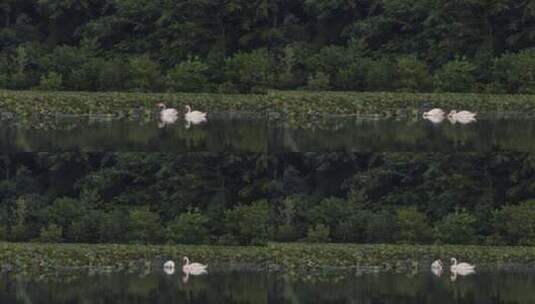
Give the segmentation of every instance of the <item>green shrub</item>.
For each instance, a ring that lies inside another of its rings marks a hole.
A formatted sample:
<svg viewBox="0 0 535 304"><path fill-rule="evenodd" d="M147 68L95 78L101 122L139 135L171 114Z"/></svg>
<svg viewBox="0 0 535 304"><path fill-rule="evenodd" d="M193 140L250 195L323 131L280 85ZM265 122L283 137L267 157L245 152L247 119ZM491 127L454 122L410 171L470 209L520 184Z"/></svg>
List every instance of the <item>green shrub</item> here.
<svg viewBox="0 0 535 304"><path fill-rule="evenodd" d="M105 60L97 58L90 58L85 62L78 68L73 70L71 74L69 79L70 85L70 89L82 91L95 91L99 89L100 78L101 72L106 66L108 64ZM113 79L114 82L120 81L120 79Z"/></svg>
<svg viewBox="0 0 535 304"><path fill-rule="evenodd" d="M27 89L35 85L36 80L35 82L34 80L29 72L17 72L15 73L10 75L10 77L8 83L8 88L11 89L20 90Z"/></svg>
<svg viewBox="0 0 535 304"><path fill-rule="evenodd" d="M63 241L63 231L61 227L57 225L53 224L49 224L46 228L42 228L40 232L39 236L37 240L38 242L49 243L59 243Z"/></svg>
<svg viewBox="0 0 535 304"><path fill-rule="evenodd" d="M99 222L99 232L100 242L111 243L119 243L127 241L128 231L129 227L131 226L129 222L130 218L129 213L124 210L116 208L108 212L101 214L101 218Z"/></svg>
<svg viewBox="0 0 535 304"><path fill-rule="evenodd" d="M274 237L275 240L281 242L288 242L295 241L301 238L301 233L297 230L295 226L288 224L278 225L276 234Z"/></svg>
<svg viewBox="0 0 535 304"><path fill-rule="evenodd" d="M102 219L102 213L94 210L90 210L85 212L82 216L72 222L70 229L70 237L76 242L90 243L94 243L99 242L100 238L100 222Z"/></svg>
<svg viewBox="0 0 535 304"><path fill-rule="evenodd" d="M421 91L425 91L429 89L431 80L426 63L417 59L416 57L412 56L406 56L398 58L396 69L397 85L401 90L414 92Z"/></svg>
<svg viewBox="0 0 535 304"><path fill-rule="evenodd" d="M160 238L162 229L160 223L158 214L154 212L149 211L148 207L144 207L131 210L129 216L129 229L128 233L130 242L139 243L156 243L160 241Z"/></svg>
<svg viewBox="0 0 535 304"><path fill-rule="evenodd" d="M7 241L7 233L6 229L7 230L5 226L4 225L0 225L0 241Z"/></svg>
<svg viewBox="0 0 535 304"><path fill-rule="evenodd" d="M350 210L350 206L348 201L340 198L333 197L321 200L320 203L315 206L309 210L308 218L308 222L313 225L320 224L327 225L332 232L340 222L344 220L349 216Z"/></svg>
<svg viewBox="0 0 535 304"><path fill-rule="evenodd" d="M237 53L233 56L225 60L224 72L226 79L237 87L240 92L250 92L255 87L262 87L266 88L271 86L273 81L272 60L269 53L266 49L259 49L249 53Z"/></svg>
<svg viewBox="0 0 535 304"><path fill-rule="evenodd" d="M54 48L52 52L39 58L39 64L43 70L47 71L49 74L53 72L62 76L62 85L67 88L74 89L92 89L92 86L86 82L94 82L96 79L96 74L87 72L99 67L93 61L95 54L95 50L97 46L84 40L80 47L66 46L59 46Z"/></svg>
<svg viewBox="0 0 535 304"><path fill-rule="evenodd" d="M366 82L368 90L377 91L384 91L392 89L394 86L396 78L395 71L395 64L391 60L387 59L377 59L369 62L366 68Z"/></svg>
<svg viewBox="0 0 535 304"><path fill-rule="evenodd" d="M431 227L428 225L426 215L423 213L418 211L416 207L407 207L405 208L401 208L396 211L396 222L399 229L399 241L410 244L427 242L430 239L432 231Z"/></svg>
<svg viewBox="0 0 535 304"><path fill-rule="evenodd" d="M98 86L100 90L105 91L117 91L124 90L127 86L130 81L129 78L130 76L127 63L120 60L107 60L99 71L98 80Z"/></svg>
<svg viewBox="0 0 535 304"><path fill-rule="evenodd" d="M61 75L55 72L50 72L46 75L43 75L40 80L39 87L39 89L44 90L49 90L54 91L61 90L63 86L63 79Z"/></svg>
<svg viewBox="0 0 535 304"><path fill-rule="evenodd" d="M510 54L506 54L495 60L493 67L493 78L495 82L505 87L508 92L513 93L522 93L531 94L535 93L535 49L530 49L521 51L518 53Z"/></svg>
<svg viewBox="0 0 535 304"><path fill-rule="evenodd" d="M72 222L78 220L82 216L83 212L79 203L76 199L74 199L67 197L64 197L55 199L52 205L47 208L46 213L46 220L61 227L64 234L65 239L68 241L73 241L74 239L71 229Z"/></svg>
<svg viewBox="0 0 535 304"><path fill-rule="evenodd" d="M506 206L499 210L493 212L493 222L495 233L498 239L505 240L507 244L514 245L527 245L531 246L535 245L535 200L530 200L515 206Z"/></svg>
<svg viewBox="0 0 535 304"><path fill-rule="evenodd" d="M321 72L316 72L316 73L308 78L306 89L309 90L317 91L326 90L330 89L329 81L329 77L328 75Z"/></svg>
<svg viewBox="0 0 535 304"><path fill-rule="evenodd" d="M328 78L334 79L340 67L347 66L352 63L352 57L348 49L344 47L340 46L335 46L333 45L324 47L317 53L307 58L306 63L307 68L310 73L321 73L326 74Z"/></svg>
<svg viewBox="0 0 535 304"><path fill-rule="evenodd" d="M366 90L366 80L367 70L370 63L370 59L362 57L357 59L356 61L346 66L340 66L336 74L335 80L333 82L333 86L338 89L349 90Z"/></svg>
<svg viewBox="0 0 535 304"><path fill-rule="evenodd" d="M128 62L128 68L130 76L130 83L129 88L137 91L141 91L145 92L150 91L156 91L161 88L161 80L160 67L158 63L150 59L147 55L130 58Z"/></svg>
<svg viewBox="0 0 535 304"><path fill-rule="evenodd" d="M286 46L282 51L282 55L279 60L278 65L277 80L275 86L280 89L289 89L294 88L298 85L298 81L294 73L294 69L297 63L297 51L295 47L291 46Z"/></svg>
<svg viewBox="0 0 535 304"><path fill-rule="evenodd" d="M205 243L208 238L208 232L206 225L209 221L208 217L204 216L199 210L195 209L195 210L180 214L175 220L170 223L167 228L168 241L175 243L188 244L198 244Z"/></svg>
<svg viewBox="0 0 535 304"><path fill-rule="evenodd" d="M478 220L473 215L463 210L448 214L443 220L436 225L435 230L435 238L443 243L452 244L470 244L476 242L476 231L475 226Z"/></svg>
<svg viewBox="0 0 535 304"><path fill-rule="evenodd" d="M321 224L317 224L317 225L309 227L308 231L307 232L307 236L305 240L308 242L315 243L325 243L330 242L330 230L328 226Z"/></svg>
<svg viewBox="0 0 535 304"><path fill-rule="evenodd" d="M434 86L436 91L451 92L467 92L475 85L475 74L476 66L469 62L463 59L456 59L449 62L442 66L434 75Z"/></svg>
<svg viewBox="0 0 535 304"><path fill-rule="evenodd" d="M391 242L394 238L398 229L396 223L396 219L391 211L385 210L380 211L370 215L367 222L366 232L367 238L369 242L384 243Z"/></svg>
<svg viewBox="0 0 535 304"><path fill-rule="evenodd" d="M180 92L202 92L207 86L208 79L207 81L206 73L208 72L209 66L201 61L198 57L192 57L185 61L181 62L168 72L168 76L169 86L174 90Z"/></svg>
<svg viewBox="0 0 535 304"><path fill-rule="evenodd" d="M267 201L264 200L255 202L248 206L240 206L233 209L225 211L225 223L227 234L235 238L241 245L252 244L264 244L268 241L271 231L269 215L270 211Z"/></svg>
<svg viewBox="0 0 535 304"><path fill-rule="evenodd" d="M339 223L335 229L332 233L333 240L343 242L366 242L366 233L368 221L372 213L367 210L362 210L355 207L355 211L345 219L341 219Z"/></svg>

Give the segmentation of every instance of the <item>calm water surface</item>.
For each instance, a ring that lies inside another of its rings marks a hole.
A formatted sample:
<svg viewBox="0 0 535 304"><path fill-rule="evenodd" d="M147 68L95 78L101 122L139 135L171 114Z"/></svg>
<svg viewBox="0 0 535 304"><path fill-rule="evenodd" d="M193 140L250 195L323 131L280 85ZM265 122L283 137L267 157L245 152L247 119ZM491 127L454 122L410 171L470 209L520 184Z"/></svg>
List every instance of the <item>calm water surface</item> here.
<svg viewBox="0 0 535 304"><path fill-rule="evenodd" d="M459 123L453 124L446 120L438 125L422 119L411 120L405 119L379 119L348 117L323 117L304 123L289 123L285 121L268 119L268 115L249 115L242 113L215 113L210 115L207 123L199 125L188 125L181 119L175 123L162 126L155 120L144 121L138 120L113 119L104 117L59 117L54 121L27 123L23 125L13 121L0 122L0 149L5 152L101 151L194 152L316 152L349 151L361 152L374 151L394 152L398 151L415 152L478 152L501 151L535 152L535 119L517 119L498 117L494 115L483 116L475 122L464 125Z"/></svg>
<svg viewBox="0 0 535 304"><path fill-rule="evenodd" d="M476 122L466 125L443 122L437 125L425 120L387 119L379 120L350 117L324 117L307 123L299 124L270 119L262 115L251 117L242 114L211 114L206 124L188 126L182 121L163 126L154 120L144 121L81 117L58 118L45 124L21 124L11 121L0 122L0 148L2 152L107 151L185 152L200 151L240 153L245 152L275 153L280 152L380 151L448 152L535 151L535 120L501 118L490 116L482 117ZM202 276L191 276L185 279L180 273L168 275L160 271L143 274L116 273L75 276L64 275L53 279L36 277L28 279L9 274L0 274L0 303L263 303L367 303L374 304L427 303L431 304L452 303L535 303L535 272L482 271L467 277L459 277L453 282L448 273L438 277L429 272L413 274L384 273L322 278L312 275L300 278L293 278L280 274L244 271L218 271Z"/></svg>
<svg viewBox="0 0 535 304"><path fill-rule="evenodd" d="M449 303L505 303L509 304L526 303L535 303L535 273L495 272L483 272L467 277L458 277L453 283L448 273L436 278L432 273L405 274L387 273L356 275L343 279L329 278L317 280L313 275L303 279L291 279L283 275L258 272L237 271L235 272L212 272L207 275L185 278L181 274L167 275L162 272L155 272L144 275L119 273L87 276L65 280L45 281L29 281L19 278L9 278L5 276L0 281L0 303L7 303L147 303L378 303L391 304L410 303L434 304Z"/></svg>

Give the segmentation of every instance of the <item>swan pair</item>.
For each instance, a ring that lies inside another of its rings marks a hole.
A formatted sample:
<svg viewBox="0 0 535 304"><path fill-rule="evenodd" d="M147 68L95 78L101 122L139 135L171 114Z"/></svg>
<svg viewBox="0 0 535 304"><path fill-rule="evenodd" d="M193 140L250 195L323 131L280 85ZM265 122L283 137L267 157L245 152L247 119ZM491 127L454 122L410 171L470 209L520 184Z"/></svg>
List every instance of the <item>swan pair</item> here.
<svg viewBox="0 0 535 304"><path fill-rule="evenodd" d="M161 128L168 124L174 124L178 119L178 111L173 108L167 108L164 103L160 103L157 105L160 109L160 120L159 127ZM192 111L190 105L185 106L186 111L185 116L186 124L186 128L188 128L193 124L199 124L207 121L206 117L207 113L198 111Z"/></svg>
<svg viewBox="0 0 535 304"><path fill-rule="evenodd" d="M447 116L448 120L453 124L458 122L462 124L467 124L476 121L475 117L477 113L467 111L463 111L457 112L456 110L452 110ZM441 123L445 118L445 111L439 108L435 108L431 110L423 113L423 118L432 122L436 124Z"/></svg>
<svg viewBox="0 0 535 304"><path fill-rule="evenodd" d="M451 262L450 271L452 273L451 280L455 281L458 275L464 276L469 275L475 273L475 265L467 263L458 263L457 258L451 258ZM438 259L431 264L431 270L435 275L439 276L442 274L444 266L442 260Z"/></svg>
<svg viewBox="0 0 535 304"><path fill-rule="evenodd" d="M199 275L207 273L207 269L208 265L206 265L198 263L190 263L190 262L189 258L185 256L183 259L184 263L182 267L182 271L187 275L191 274L192 275ZM171 275L175 272L175 265L174 261L170 260L166 262L165 262L163 266L164 268L164 272Z"/></svg>

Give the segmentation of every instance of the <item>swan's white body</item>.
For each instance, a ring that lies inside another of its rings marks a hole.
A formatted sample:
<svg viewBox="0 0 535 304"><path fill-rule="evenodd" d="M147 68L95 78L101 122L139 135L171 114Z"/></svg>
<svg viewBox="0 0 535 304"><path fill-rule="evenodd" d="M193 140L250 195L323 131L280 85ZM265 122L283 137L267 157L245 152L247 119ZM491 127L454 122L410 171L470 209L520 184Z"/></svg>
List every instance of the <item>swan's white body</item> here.
<svg viewBox="0 0 535 304"><path fill-rule="evenodd" d="M191 123L196 124L207 121L206 120L206 117L207 113L198 111L192 111L190 106L188 105L186 105L186 112L185 117L186 121L190 122Z"/></svg>
<svg viewBox="0 0 535 304"><path fill-rule="evenodd" d="M165 262L163 266L165 267L163 268L173 268L175 267L175 263L173 261L169 260L170 261Z"/></svg>
<svg viewBox="0 0 535 304"><path fill-rule="evenodd" d="M198 263L190 263L188 257L184 257L184 264L182 268L183 272L187 274L196 275L198 275L206 273L206 269L208 265L206 265Z"/></svg>
<svg viewBox="0 0 535 304"><path fill-rule="evenodd" d="M435 108L423 113L423 117L426 118L430 116L444 116L445 114L445 113L442 109L438 108Z"/></svg>
<svg viewBox="0 0 535 304"><path fill-rule="evenodd" d="M432 273L439 277L442 275L443 271L443 264L441 260L439 259L440 260L435 260L431 265L431 269Z"/></svg>
<svg viewBox="0 0 535 304"><path fill-rule="evenodd" d="M475 113L467 111L463 111L457 112L456 110L452 110L448 115L448 119L453 123L458 122L462 124L467 124L476 121L476 117L477 113Z"/></svg>
<svg viewBox="0 0 535 304"><path fill-rule="evenodd" d="M168 124L172 124L176 122L178 118L178 112L176 109L172 108L166 108L166 105L162 103L159 103L158 106L160 109L160 118L161 124L160 122L159 126L162 127Z"/></svg>
<svg viewBox="0 0 535 304"><path fill-rule="evenodd" d="M453 263L450 267L451 272L458 273L456 274L464 275L472 273L475 271L475 265L470 264L466 263L458 263L456 258L452 258L451 261Z"/></svg>
<svg viewBox="0 0 535 304"><path fill-rule="evenodd" d="M425 119L433 123L434 124L438 124L442 122L445 118L443 115L437 115L435 116L432 115L428 116L424 116L424 120Z"/></svg>
<svg viewBox="0 0 535 304"><path fill-rule="evenodd" d="M164 270L165 273L169 275L170 275L174 274L175 270L175 263L173 261L169 260L170 261L165 262L163 266Z"/></svg>
<svg viewBox="0 0 535 304"><path fill-rule="evenodd" d="M442 109L438 108L435 108L431 110L423 113L423 118L430 121L435 124L437 124L441 123L444 119L445 113Z"/></svg>
<svg viewBox="0 0 535 304"><path fill-rule="evenodd" d="M438 269L442 270L443 268L443 264L441 260L439 259L440 260L436 260L431 264L431 268L434 269Z"/></svg>

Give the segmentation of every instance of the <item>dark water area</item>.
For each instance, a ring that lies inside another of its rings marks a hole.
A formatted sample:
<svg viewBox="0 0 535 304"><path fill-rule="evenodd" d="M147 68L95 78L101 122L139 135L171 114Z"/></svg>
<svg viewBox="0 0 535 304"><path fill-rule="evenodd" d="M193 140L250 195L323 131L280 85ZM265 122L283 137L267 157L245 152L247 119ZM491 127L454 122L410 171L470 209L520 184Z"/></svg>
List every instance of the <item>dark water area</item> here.
<svg viewBox="0 0 535 304"><path fill-rule="evenodd" d="M483 271L470 276L458 277L453 281L448 272L439 277L429 272L422 272L414 274L382 273L355 275L343 278L325 278L320 280L313 276L302 278L290 278L281 274L241 271L218 271L199 276L185 276L179 272L169 276L159 270L145 275L120 273L87 275L63 280L45 281L27 280L15 277L0 277L0 303L60 304L75 303L125 304L130 303L356 303L401 304L407 303L434 304L464 303L477 304L512 304L535 303L535 273Z"/></svg>
<svg viewBox="0 0 535 304"><path fill-rule="evenodd" d="M0 150L9 152L98 151L192 152L253 152L260 153L283 152L335 152L339 151L366 152L484 152L506 151L529 152L535 151L535 143L533 136L535 129L535 120L500 117L493 115L482 116L476 121L468 124L452 123L447 120L437 124L423 119L375 119L363 117L345 117L341 116L321 117L307 122L293 123L270 118L267 114L214 113L210 115L207 123L195 125L179 120L174 123L163 125L155 120L131 120L100 117L59 117L54 121L49 121L45 124L38 122L21 125L7 120L0 124Z"/></svg>
<svg viewBox="0 0 535 304"><path fill-rule="evenodd" d="M258 240L287 242L304 241L321 223L324 234L322 242L358 243L441 242L524 244L534 241L516 235L507 212L495 218L495 210L535 198L535 120L507 118L488 114L469 124L448 122L434 123L421 119L374 119L370 117L323 117L303 123L289 122L261 114L254 115L218 113L209 115L207 124L192 125L180 120L163 126L155 120L112 119L108 117L59 117L54 121L27 123L5 120L0 123L0 237L16 242L45 241L97 243L179 243L185 240L169 235L169 229L181 230L179 217L195 209L204 226L186 241L247 245ZM371 303L445 303L535 303L535 274L530 272L498 271L486 270L452 280L448 272L439 277L427 272L401 274L388 272L321 279L312 275L296 278L277 273L216 270L202 276L183 277L181 273L169 275L157 270L144 274L113 273L84 275L50 280L40 276L27 278L5 273L0 278L0 303ZM447 219L458 215L460 209L477 224L468 224L469 237L444 239L434 232L437 227L451 232ZM419 225L400 227L398 209L420 219ZM249 224L247 228L231 226L242 222ZM496 226L496 218L505 221Z"/></svg>

